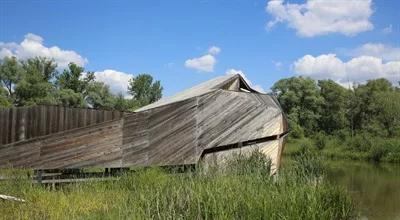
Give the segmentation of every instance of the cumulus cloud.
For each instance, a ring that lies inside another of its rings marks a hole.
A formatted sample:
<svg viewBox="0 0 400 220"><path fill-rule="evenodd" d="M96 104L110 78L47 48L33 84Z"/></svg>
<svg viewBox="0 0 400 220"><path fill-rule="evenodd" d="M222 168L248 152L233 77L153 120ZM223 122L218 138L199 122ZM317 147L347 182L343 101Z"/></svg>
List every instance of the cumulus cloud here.
<svg viewBox="0 0 400 220"><path fill-rule="evenodd" d="M400 48L387 45L380 43L367 43L355 49L349 51L348 54L352 56L370 56L379 57L383 59L385 61L396 61L400 60Z"/></svg>
<svg viewBox="0 0 400 220"><path fill-rule="evenodd" d="M208 49L209 54L216 55L220 53L221 51L221 49L219 47L213 46L209 48L209 51Z"/></svg>
<svg viewBox="0 0 400 220"><path fill-rule="evenodd" d="M346 62L337 57L336 54L324 54L317 56L307 55L297 60L294 64L294 71L298 74L312 77L318 79L325 79L330 78L342 84L349 82L363 82L369 79L378 78L386 78L394 83L398 82L400 79L400 60L385 62L381 58L372 56L363 56L355 57Z"/></svg>
<svg viewBox="0 0 400 220"><path fill-rule="evenodd" d="M334 1L326 0L307 0L307 2L303 4L298 4L284 3L284 0L270 0L267 5L265 10L275 18L267 23L267 28L271 28L279 23L287 22L288 26L296 30L298 35L305 37L311 37L319 35L324 35L332 33L339 33L349 36L353 36L359 33L373 29L373 25L369 19L373 13L372 6L372 0L338 0Z"/></svg>
<svg viewBox="0 0 400 220"><path fill-rule="evenodd" d="M256 84L257 85L253 85L253 83L246 77L245 73L241 70L232 69L229 69L226 71L226 75L234 75L238 74L242 76L245 81L247 82L250 87L259 92L264 93L265 93L265 90L261 87L263 86Z"/></svg>
<svg viewBox="0 0 400 220"><path fill-rule="evenodd" d="M186 60L185 63L185 67L193 69L204 72L212 72L214 69L214 65L216 64L216 60L214 56L210 54L207 54L200 57Z"/></svg>
<svg viewBox="0 0 400 220"><path fill-rule="evenodd" d="M185 67L192 69L194 69L201 72L212 72L214 71L214 67L217 62L216 58L215 56L221 52L221 48L214 46L213 46L208 49L208 54L195 58L189 59L185 61Z"/></svg>
<svg viewBox="0 0 400 220"><path fill-rule="evenodd" d="M107 69L103 71L99 71L95 72L96 81L102 82L109 86L110 86L111 91L116 94L121 93L125 96L128 96L127 90L129 82L129 81L133 76L130 74L110 69Z"/></svg>
<svg viewBox="0 0 400 220"><path fill-rule="evenodd" d="M43 44L43 38L37 35L28 32L25 36L23 41L19 43L11 42L5 43L0 41L0 60L7 56L14 56L21 60L24 60L38 56L45 57L52 59L57 63L59 68L66 68L70 62L73 62L80 66L84 66L88 61L76 52L71 50L64 50L56 46L48 47Z"/></svg>

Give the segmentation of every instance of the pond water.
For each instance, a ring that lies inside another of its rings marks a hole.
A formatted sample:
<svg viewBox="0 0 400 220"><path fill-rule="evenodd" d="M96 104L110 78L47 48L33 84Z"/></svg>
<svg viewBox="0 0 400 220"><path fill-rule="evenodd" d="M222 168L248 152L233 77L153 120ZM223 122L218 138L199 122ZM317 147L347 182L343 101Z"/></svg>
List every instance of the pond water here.
<svg viewBox="0 0 400 220"><path fill-rule="evenodd" d="M400 220L400 164L374 164L366 162L342 161L327 161L327 177L331 182L345 187L351 195L361 213L361 219L376 220Z"/></svg>
<svg viewBox="0 0 400 220"><path fill-rule="evenodd" d="M325 162L327 166L327 178L330 182L344 187L350 194L360 213L360 218L364 220L400 220L400 164L375 164L367 162L351 161L335 161L331 160ZM283 157L283 165L292 163L290 157Z"/></svg>

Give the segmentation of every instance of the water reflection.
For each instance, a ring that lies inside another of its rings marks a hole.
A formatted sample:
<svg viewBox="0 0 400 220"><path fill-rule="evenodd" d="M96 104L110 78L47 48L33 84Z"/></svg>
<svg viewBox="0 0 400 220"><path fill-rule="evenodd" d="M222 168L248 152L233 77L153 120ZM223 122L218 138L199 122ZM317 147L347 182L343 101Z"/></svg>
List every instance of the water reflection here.
<svg viewBox="0 0 400 220"><path fill-rule="evenodd" d="M373 220L377 219L381 220L390 219L400 219L400 165L388 164L373 164L365 162L343 161L331 161L326 162L328 170L327 177L332 183L342 185L350 192L356 203L361 213L361 218L366 219Z"/></svg>
<svg viewBox="0 0 400 220"><path fill-rule="evenodd" d="M375 164L366 162L352 161L326 161L325 164L327 168L327 177L330 182L334 184L337 184L346 188L356 203L361 219L370 220L400 220L400 164ZM283 166L290 166L292 163L291 157L283 157Z"/></svg>

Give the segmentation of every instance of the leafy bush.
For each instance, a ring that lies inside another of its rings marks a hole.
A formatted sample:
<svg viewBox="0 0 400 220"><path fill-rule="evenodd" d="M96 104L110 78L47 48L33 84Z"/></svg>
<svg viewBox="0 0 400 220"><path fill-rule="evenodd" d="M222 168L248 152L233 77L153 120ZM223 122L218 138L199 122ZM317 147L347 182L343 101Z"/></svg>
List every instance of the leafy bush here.
<svg viewBox="0 0 400 220"><path fill-rule="evenodd" d="M314 144L317 149L320 150L324 149L326 145L328 140L326 139L328 139L325 133L324 132L320 132L315 135L313 141L314 139Z"/></svg>
<svg viewBox="0 0 400 220"><path fill-rule="evenodd" d="M371 160L375 162L380 162L382 158L386 155L387 152L385 148L381 145L377 144L378 145L373 145L370 150L368 154L369 161L370 160Z"/></svg>

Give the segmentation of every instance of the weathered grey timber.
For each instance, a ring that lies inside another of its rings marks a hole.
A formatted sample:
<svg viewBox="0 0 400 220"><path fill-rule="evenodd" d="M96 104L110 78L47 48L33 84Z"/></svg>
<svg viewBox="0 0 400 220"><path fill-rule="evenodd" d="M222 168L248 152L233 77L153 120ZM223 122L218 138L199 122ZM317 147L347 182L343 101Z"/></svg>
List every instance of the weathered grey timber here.
<svg viewBox="0 0 400 220"><path fill-rule="evenodd" d="M49 106L39 105L35 106L14 108L0 108L0 145L3 145L27 139L29 139L76 128L83 127L111 120L122 118L122 113L123 112L81 108L75 108L59 106Z"/></svg>
<svg viewBox="0 0 400 220"><path fill-rule="evenodd" d="M201 161L208 162L220 162L234 153L245 153L253 149L259 149L272 159L273 172L279 167L281 154L284 143L283 139L288 130L286 119L277 101L271 96L259 93L252 89L240 75L230 75L213 79L180 93L172 97L166 98L142 108L131 114L124 113L121 118L92 125L80 127L57 133L16 142L0 146L0 167L31 167L37 169L55 169L93 167L111 168L155 165L160 166L197 164Z"/></svg>

